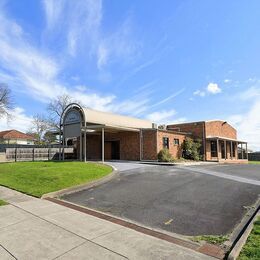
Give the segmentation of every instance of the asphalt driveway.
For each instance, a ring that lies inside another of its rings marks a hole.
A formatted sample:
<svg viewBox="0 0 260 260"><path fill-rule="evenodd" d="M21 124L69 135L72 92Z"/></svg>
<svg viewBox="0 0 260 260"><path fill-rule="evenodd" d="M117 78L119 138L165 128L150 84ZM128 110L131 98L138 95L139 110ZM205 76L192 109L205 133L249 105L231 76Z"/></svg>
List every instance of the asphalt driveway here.
<svg viewBox="0 0 260 260"><path fill-rule="evenodd" d="M81 205L85 206L117 216L134 221L146 226L184 235L198 235L207 234L216 235L227 234L232 231L246 213L247 207L255 203L260 193L260 166L250 165L234 165L194 166L186 167L141 165L137 163L129 164L113 164L121 170L118 177L109 182L92 189L86 190L64 196L63 199Z"/></svg>

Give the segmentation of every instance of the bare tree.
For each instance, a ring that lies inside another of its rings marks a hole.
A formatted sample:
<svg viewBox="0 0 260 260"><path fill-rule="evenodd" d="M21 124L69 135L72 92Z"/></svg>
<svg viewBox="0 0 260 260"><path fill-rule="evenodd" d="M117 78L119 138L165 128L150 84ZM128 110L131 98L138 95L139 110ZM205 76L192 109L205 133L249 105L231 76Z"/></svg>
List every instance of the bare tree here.
<svg viewBox="0 0 260 260"><path fill-rule="evenodd" d="M60 119L63 111L66 107L68 105L73 102L77 102L69 96L70 95L64 94L60 96L59 96L54 100L50 102L47 108L47 110L49 113L49 122L51 126L52 127L57 130L61 129L60 128Z"/></svg>
<svg viewBox="0 0 260 260"><path fill-rule="evenodd" d="M11 116L10 111L13 107L13 105L11 95L11 91L8 86L2 83L0 83L0 118L6 116L9 120Z"/></svg>
<svg viewBox="0 0 260 260"><path fill-rule="evenodd" d="M44 135L46 132L50 127L48 120L42 115L41 114L37 114L33 117L32 124L32 125L28 133L34 136L37 141L37 144L41 144L43 143Z"/></svg>

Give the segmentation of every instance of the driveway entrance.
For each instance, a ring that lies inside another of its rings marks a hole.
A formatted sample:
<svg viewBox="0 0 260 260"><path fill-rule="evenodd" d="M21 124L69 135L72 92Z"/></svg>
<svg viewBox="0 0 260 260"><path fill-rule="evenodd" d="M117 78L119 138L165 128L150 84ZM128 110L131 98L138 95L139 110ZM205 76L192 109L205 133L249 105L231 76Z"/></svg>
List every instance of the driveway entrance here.
<svg viewBox="0 0 260 260"><path fill-rule="evenodd" d="M119 176L111 181L92 189L82 191L69 195L63 197L65 200L88 207L126 219L137 222L145 226L185 235L221 235L230 233L233 229L241 220L246 213L248 208L255 203L260 193L260 187L258 181L260 178L260 166L256 167L252 165L243 165L241 170L241 166L233 165L196 166L188 167L164 166L154 166L135 163L114 162L112 164L120 170ZM241 181L241 178L249 180L249 182Z"/></svg>

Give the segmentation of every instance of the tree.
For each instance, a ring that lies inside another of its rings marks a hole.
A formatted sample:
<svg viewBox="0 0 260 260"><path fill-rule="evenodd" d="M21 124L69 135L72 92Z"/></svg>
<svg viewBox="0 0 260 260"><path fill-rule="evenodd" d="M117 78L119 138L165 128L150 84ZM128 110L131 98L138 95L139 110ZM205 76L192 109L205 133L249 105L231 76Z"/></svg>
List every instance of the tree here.
<svg viewBox="0 0 260 260"><path fill-rule="evenodd" d="M44 134L43 137L43 139L44 143L48 144L57 143L57 139L55 134L52 132L47 130Z"/></svg>
<svg viewBox="0 0 260 260"><path fill-rule="evenodd" d="M60 130L60 120L62 113L67 106L68 105L73 102L73 100L69 95L65 94L59 96L54 100L50 102L47 108L47 110L49 113L49 122L50 126L54 128L56 130Z"/></svg>
<svg viewBox="0 0 260 260"><path fill-rule="evenodd" d="M186 140L184 141L182 149L183 149L183 157L186 159L194 160L197 161L201 159L200 157L201 144L200 140L194 140L190 138L186 138Z"/></svg>
<svg viewBox="0 0 260 260"><path fill-rule="evenodd" d="M29 134L33 135L37 141L35 142L38 144L43 144L44 142L44 135L45 133L50 127L48 120L42 115L41 114L37 114L33 117L32 124L32 125L29 131Z"/></svg>
<svg viewBox="0 0 260 260"><path fill-rule="evenodd" d="M3 117L7 117L9 120L11 116L10 110L12 109L12 104L11 91L8 86L2 83L0 83L0 118Z"/></svg>

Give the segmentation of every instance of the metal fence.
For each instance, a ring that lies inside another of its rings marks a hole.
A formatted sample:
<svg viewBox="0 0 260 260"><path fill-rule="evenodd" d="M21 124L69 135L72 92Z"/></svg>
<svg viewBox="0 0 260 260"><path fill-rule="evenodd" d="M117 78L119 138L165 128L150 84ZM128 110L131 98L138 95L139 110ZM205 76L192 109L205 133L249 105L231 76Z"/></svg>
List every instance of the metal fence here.
<svg viewBox="0 0 260 260"><path fill-rule="evenodd" d="M58 160L59 158L59 148L6 148L6 161L33 161L52 160ZM74 153L74 149L72 148L64 148L64 154L66 158L68 158L72 157Z"/></svg>
<svg viewBox="0 0 260 260"><path fill-rule="evenodd" d="M248 153L248 160L251 161L260 161L260 152L257 152L253 153Z"/></svg>

